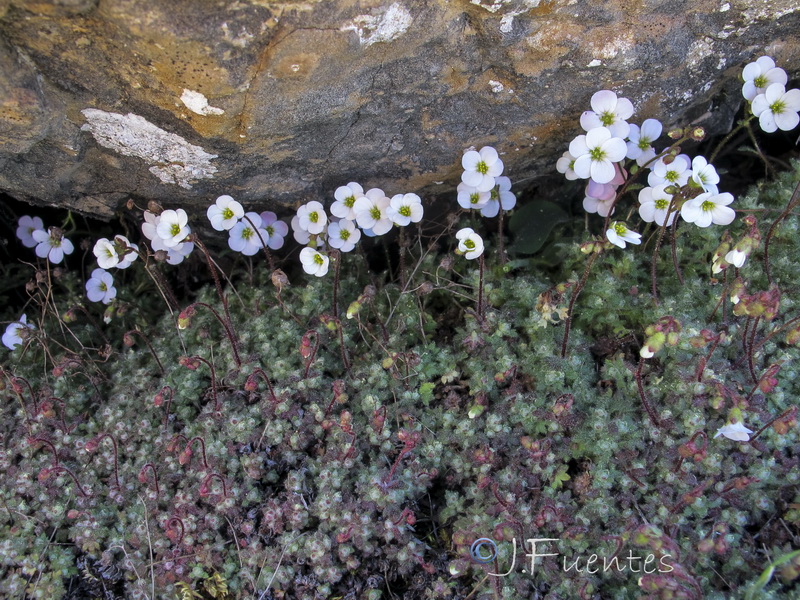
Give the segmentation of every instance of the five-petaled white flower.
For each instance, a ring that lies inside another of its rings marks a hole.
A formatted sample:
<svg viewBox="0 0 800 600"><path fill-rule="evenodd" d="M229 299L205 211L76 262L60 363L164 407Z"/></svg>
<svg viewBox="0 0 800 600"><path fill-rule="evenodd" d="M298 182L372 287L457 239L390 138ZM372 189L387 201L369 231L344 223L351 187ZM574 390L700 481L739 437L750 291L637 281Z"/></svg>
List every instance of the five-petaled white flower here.
<svg viewBox="0 0 800 600"><path fill-rule="evenodd" d="M300 258L304 271L308 274L320 277L324 276L328 272L329 264L329 257L322 253L310 247L306 247L301 250L300 254Z"/></svg>
<svg viewBox="0 0 800 600"><path fill-rule="evenodd" d="M109 272L101 268L92 270L91 278L85 284L87 298L93 302L101 302L108 305L116 296L117 291L113 284L113 277Z"/></svg>
<svg viewBox="0 0 800 600"><path fill-rule="evenodd" d="M628 229L624 223L615 221L610 224L610 228L606 232L606 237L611 243L621 248L625 248L627 243L637 245L641 244L641 234Z"/></svg>
<svg viewBox="0 0 800 600"><path fill-rule="evenodd" d="M489 146L484 146L480 151L470 150L465 153L462 158L462 166L464 169L462 176L462 182L469 186L473 187L482 192L488 192L495 186L495 178L502 174L504 167L503 163L495 149Z"/></svg>
<svg viewBox="0 0 800 600"><path fill-rule="evenodd" d="M481 256L484 250L484 243L482 237L470 228L463 228L456 233L456 238L458 242L457 252L463 254L468 260L472 260Z"/></svg>
<svg viewBox="0 0 800 600"><path fill-rule="evenodd" d="M501 176L496 179L496 185L490 192L490 197L488 202L480 209L483 216L488 218L492 218L498 215L501 207L503 211L508 211L514 208L516 204L516 196L510 191L511 187L511 182L509 177Z"/></svg>
<svg viewBox="0 0 800 600"><path fill-rule="evenodd" d="M728 206L734 199L730 193L721 193L705 192L685 202L681 209L681 217L686 221L703 228L710 226L711 224L726 225L730 224L735 218L735 211Z"/></svg>
<svg viewBox="0 0 800 600"><path fill-rule="evenodd" d="M574 169L575 158L569 151L565 151L556 163L556 168L558 172L564 174L567 180L575 180L579 178Z"/></svg>
<svg viewBox="0 0 800 600"><path fill-rule="evenodd" d="M63 260L64 256L72 253L74 249L73 244L66 238L65 238L61 229L51 226L49 232L42 230L33 230L32 237L37 243L35 250L36 255L41 258L47 258L51 263L58 264Z"/></svg>
<svg viewBox="0 0 800 600"><path fill-rule="evenodd" d="M32 233L37 230L44 230L43 220L37 216L33 217L24 214L18 221L18 226L16 230L16 235L23 245L28 248L34 248L38 242L33 238Z"/></svg>
<svg viewBox="0 0 800 600"><path fill-rule="evenodd" d="M652 165L652 169L648 176L648 184L653 187L661 184L666 183L681 187L687 183L692 173L690 168L691 162L687 155L683 154L674 157L668 164L665 160L667 157L660 158Z"/></svg>
<svg viewBox="0 0 800 600"><path fill-rule="evenodd" d="M488 203L491 198L491 191L482 192L475 188L462 182L457 185L457 200L459 205L465 209L481 209Z"/></svg>
<svg viewBox="0 0 800 600"><path fill-rule="evenodd" d="M390 204L390 200L380 188L372 188L366 192L364 196L357 198L354 205L354 209L358 226L364 230L365 235L369 235L368 231L376 236L385 234L392 228L393 224L392 220L388 217L387 210Z"/></svg>
<svg viewBox="0 0 800 600"><path fill-rule="evenodd" d="M749 434L753 433L753 431L744 426L741 422L731 424L727 424L720 428L718 430L713 439L722 436L735 441L741 441L746 442L750 440Z"/></svg>
<svg viewBox="0 0 800 600"><path fill-rule="evenodd" d="M771 84L778 83L785 85L788 80L786 72L782 69L777 67L773 59L767 56L762 56L752 63L750 63L744 67L742 74L744 81L742 93L747 100L752 102L759 94L763 94Z"/></svg>
<svg viewBox="0 0 800 600"><path fill-rule="evenodd" d="M642 124L641 128L635 124L631 124L627 144L627 158L631 159L635 159L639 166L643 166L653 159L656 155L652 143L659 138L662 132L662 125L657 119L647 119Z"/></svg>
<svg viewBox="0 0 800 600"><path fill-rule="evenodd" d="M702 156L696 156L692 161L692 173L691 178L698 186L703 188L705 192L711 192L716 193L718 190L716 185L720 180L715 168Z"/></svg>
<svg viewBox="0 0 800 600"><path fill-rule="evenodd" d="M586 135L579 135L570 143L569 152L576 157L573 167L576 174L583 179L591 178L598 183L602 184L611 182L617 174L614 164L624 159L627 151L627 147L625 141L619 137L613 137L609 129L605 127L598 127L590 130Z"/></svg>
<svg viewBox="0 0 800 600"><path fill-rule="evenodd" d="M97 240L93 248L93 252L97 260L98 266L102 269L109 269L119 265L120 259L114 243L106 238L102 238Z"/></svg>
<svg viewBox="0 0 800 600"><path fill-rule="evenodd" d="M642 219L646 222L655 222L658 226L671 225L677 212L674 208L667 216L671 201L673 197L665 191L669 184L661 184L654 187L646 187L640 190L638 198L640 204L639 209L639 213Z"/></svg>
<svg viewBox="0 0 800 600"><path fill-rule="evenodd" d="M423 213L423 208L420 197L417 194L411 193L405 194L398 194L392 197L389 205L387 209L387 216L395 224L402 227L408 226L412 222L417 223L422 219Z"/></svg>
<svg viewBox="0 0 800 600"><path fill-rule="evenodd" d="M317 201L311 201L306 204L299 207L297 211L298 223L299 227L313 235L319 234L323 232L327 224L327 217L323 205Z"/></svg>
<svg viewBox="0 0 800 600"><path fill-rule="evenodd" d="M359 184L355 182L350 182L345 186L341 186L336 189L334 193L335 202L330 207L331 213L335 216L341 219L356 220L356 214L354 210L355 201L360 197L364 195L363 187Z"/></svg>
<svg viewBox="0 0 800 600"><path fill-rule="evenodd" d="M580 118L580 123L584 130L588 132L595 128L604 127L609 129L613 137L626 138L629 133L629 124L625 121L633 115L634 109L631 101L626 98L618 98L614 92L609 90L601 90L592 95L591 102L592 111L585 111ZM577 157L576 153L571 153Z"/></svg>
<svg viewBox="0 0 800 600"><path fill-rule="evenodd" d="M764 93L756 96L752 103L753 114L759 117L759 124L763 131L771 133L778 129L789 131L795 128L800 120L798 113L800 109L800 90L794 89L787 91L782 83L773 83L767 87Z"/></svg>
<svg viewBox="0 0 800 600"><path fill-rule="evenodd" d="M184 209L170 210L164 210L158 218L158 222L155 228L156 235L161 239L165 247L170 248L184 242L191 232L188 226L188 215Z"/></svg>
<svg viewBox="0 0 800 600"><path fill-rule="evenodd" d="M229 239L228 243L230 248L247 256L253 256L268 242L269 234L262 227L262 220L260 214L253 212L247 212L243 217L229 232Z"/></svg>
<svg viewBox="0 0 800 600"><path fill-rule="evenodd" d="M346 219L343 219L337 222L329 224L328 229L328 243L331 247L339 250L342 252L349 252L353 250L356 244L360 240L361 232L356 226L354 222Z"/></svg>
<svg viewBox="0 0 800 600"><path fill-rule="evenodd" d="M277 215L273 212L267 211L260 213L263 228L269 236L269 240L267 244L270 249L275 250L280 249L284 244L284 238L288 233L289 227L284 221L278 220Z"/></svg>
<svg viewBox="0 0 800 600"><path fill-rule="evenodd" d="M228 195L222 195L216 199L215 203L209 206L207 210L207 216L213 228L218 231L230 230L244 215L244 210L241 204Z"/></svg>
<svg viewBox="0 0 800 600"><path fill-rule="evenodd" d="M23 314L19 321L10 323L2 337L2 342L9 350L13 350L24 342L24 337L28 330L35 329L34 325L27 323L27 318L26 314Z"/></svg>

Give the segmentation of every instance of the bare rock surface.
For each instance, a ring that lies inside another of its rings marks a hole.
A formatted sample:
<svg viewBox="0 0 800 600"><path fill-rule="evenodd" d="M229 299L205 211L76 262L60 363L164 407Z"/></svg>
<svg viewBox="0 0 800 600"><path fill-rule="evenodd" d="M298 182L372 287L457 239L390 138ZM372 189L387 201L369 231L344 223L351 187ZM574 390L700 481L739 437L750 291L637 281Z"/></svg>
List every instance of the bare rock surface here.
<svg viewBox="0 0 800 600"><path fill-rule="evenodd" d="M98 0L0 0L0 191L27 202L68 208L107 219L130 198L201 210L223 192L257 208L294 206L311 199L331 199L334 188L353 180L394 193L414 191L428 197L451 191L460 177L460 155L468 146L494 145L501 153L513 180L531 180L552 171L556 159L578 132L577 119L597 89L612 89L634 101L636 122L652 116L670 125L694 121L717 133L728 127L741 102L738 78L742 65L766 53L793 74L800 63L800 0L611 0L604 2L577 0L282 1Z"/></svg>

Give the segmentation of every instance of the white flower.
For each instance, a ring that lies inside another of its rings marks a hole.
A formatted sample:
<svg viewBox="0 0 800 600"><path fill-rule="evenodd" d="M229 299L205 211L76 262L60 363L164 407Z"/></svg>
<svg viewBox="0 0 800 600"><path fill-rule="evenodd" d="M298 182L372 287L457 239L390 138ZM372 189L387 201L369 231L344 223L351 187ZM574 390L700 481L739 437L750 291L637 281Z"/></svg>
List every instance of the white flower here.
<svg viewBox="0 0 800 600"><path fill-rule="evenodd" d="M510 191L511 187L511 182L508 177L503 176L496 178L496 186L491 190L489 202L480 209L483 216L489 218L497 216L501 207L504 211L508 211L514 208L516 204L516 196Z"/></svg>
<svg viewBox="0 0 800 600"><path fill-rule="evenodd" d="M735 211L727 206L735 199L730 193L720 193L705 192L692 199L685 202L681 209L681 215L684 220L703 228L710 226L712 223L720 225L728 225L735 219Z"/></svg>
<svg viewBox="0 0 800 600"><path fill-rule="evenodd" d="M796 89L785 91L784 85L780 83L773 83L767 87L764 93L757 96L752 103L753 114L759 117L759 124L763 131L771 133L778 129L789 131L795 128L800 120L798 113L800 109L800 90Z"/></svg>
<svg viewBox="0 0 800 600"><path fill-rule="evenodd" d="M113 278L111 274L102 268L92 270L91 278L86 283L85 287L88 299L93 302L101 302L108 305L116 296L117 291L113 284Z"/></svg>
<svg viewBox="0 0 800 600"><path fill-rule="evenodd" d="M17 237L18 237L23 245L28 248L34 248L38 242L33 238L32 233L37 230L43 230L44 228L42 219L38 217L32 217L25 215L18 220L18 226L16 232Z"/></svg>
<svg viewBox="0 0 800 600"><path fill-rule="evenodd" d="M673 209L667 218L667 213L673 196L664 191L669 184L661 184L654 187L646 187L640 190L638 198L640 204L639 209L639 213L642 219L646 222L655 222L660 226L667 225L671 225L674 220L677 211Z"/></svg>
<svg viewBox="0 0 800 600"><path fill-rule="evenodd" d="M58 228L52 226L48 232L41 230L34 230L31 235L37 243L35 250L36 255L41 258L48 258L49 261L55 264L60 264L64 256L72 253L74 249L73 245L68 239L63 236L63 232Z"/></svg>
<svg viewBox="0 0 800 600"><path fill-rule="evenodd" d="M606 233L607 239L613 244L621 248L625 248L627 243L637 245L641 244L641 234L628 229L624 223L614 221L611 223L609 228Z"/></svg>
<svg viewBox="0 0 800 600"><path fill-rule="evenodd" d="M323 205L317 201L311 201L306 204L299 207L297 211L298 223L299 227L313 235L319 234L323 232L327 224L327 217Z"/></svg>
<svg viewBox="0 0 800 600"><path fill-rule="evenodd" d="M720 180L715 168L702 156L696 156L692 161L692 179L697 185L701 187L707 192L712 192L716 193L717 190L716 185Z"/></svg>
<svg viewBox="0 0 800 600"><path fill-rule="evenodd" d="M144 211L143 215L145 220L141 227L143 235L152 241L158 238L157 228L160 217L149 211Z"/></svg>
<svg viewBox="0 0 800 600"><path fill-rule="evenodd" d="M243 217L229 232L229 238L228 243L230 248L247 256L253 256L267 243L269 235L262 227L262 220L259 214L252 212L248 212Z"/></svg>
<svg viewBox="0 0 800 600"><path fill-rule="evenodd" d="M293 236L296 242L302 245L308 244L310 240L311 236L307 230L300 228L300 223L298 215L294 215L291 220L291 227L293 232Z"/></svg>
<svg viewBox="0 0 800 600"><path fill-rule="evenodd" d="M593 180L589 180L585 188L585 197L583 201L583 208L589 213L596 213L603 217L606 217L613 213L613 207L616 197L616 190L618 186L612 183L604 184L599 184Z"/></svg>
<svg viewBox="0 0 800 600"><path fill-rule="evenodd" d="M97 240L93 248L93 252L101 269L109 269L114 267L120 262L120 258L118 255L114 244L106 238L102 238Z"/></svg>
<svg viewBox="0 0 800 600"><path fill-rule="evenodd" d="M411 193L405 194L398 194L392 197L389 205L387 209L387 216L395 224L403 227L407 226L412 222L417 223L422 219L423 213L423 208L420 197L417 194Z"/></svg>
<svg viewBox="0 0 800 600"><path fill-rule="evenodd" d="M170 248L182 243L191 232L188 226L188 215L183 209L163 211L159 217L155 230L156 235L161 239L166 247Z"/></svg>
<svg viewBox="0 0 800 600"><path fill-rule="evenodd" d="M308 274L320 277L324 276L328 272L329 264L329 257L310 247L306 247L301 250L300 254L300 258L304 271Z"/></svg>
<svg viewBox="0 0 800 600"><path fill-rule="evenodd" d="M602 184L611 182L617 174L614 164L624 159L627 151L626 143L619 137L612 137L610 130L605 127L599 127L590 130L586 135L579 135L570 143L569 152L576 157L573 167L576 174L583 179L591 178L598 183Z"/></svg>
<svg viewBox="0 0 800 600"><path fill-rule="evenodd" d="M729 251L724 257L725 261L729 263L737 268L741 268L744 264L748 257L748 253L735 249Z"/></svg>
<svg viewBox="0 0 800 600"><path fill-rule="evenodd" d="M625 98L618 98L614 92L607 90L600 90L593 95L590 102L593 110L584 112L580 119L580 123L584 130L588 132L595 128L604 127L609 129L613 137L620 138L627 138L629 131L629 126L626 120L632 116L634 111L631 101ZM574 156L579 156L571 151Z"/></svg>
<svg viewBox="0 0 800 600"><path fill-rule="evenodd" d="M176 265L181 263L194 249L194 242L185 242L171 248L164 248L168 253L167 263L171 265ZM155 251L155 242L153 245Z"/></svg>
<svg viewBox="0 0 800 600"><path fill-rule="evenodd" d="M244 210L241 204L228 195L222 195L216 199L215 204L209 206L207 210L207 216L213 228L218 231L230 230L244 214Z"/></svg>
<svg viewBox="0 0 800 600"><path fill-rule="evenodd" d="M662 125L658 120L652 119L648 119L643 122L641 128L635 124L630 124L629 139L627 143L627 158L631 159L635 159L638 165L642 166L652 160L656 155L652 143L659 138L662 132Z"/></svg>
<svg viewBox="0 0 800 600"><path fill-rule="evenodd" d="M749 429L739 422L732 424L727 424L720 428L718 430L714 437L715 440L718 437L723 436L735 441L741 441L746 442L750 440L749 434L753 433L753 431Z"/></svg>
<svg viewBox="0 0 800 600"><path fill-rule="evenodd" d="M28 324L26 314L23 314L19 321L10 323L2 337L2 343L10 350L14 350L17 346L22 344L24 340L21 332L25 330L31 330L36 328L32 324Z"/></svg>
<svg viewBox="0 0 800 600"><path fill-rule="evenodd" d="M330 207L331 213L335 216L341 219L347 219L353 221L357 218L354 209L355 200L364 195L363 187L359 184L355 182L350 182L345 186L341 186L336 189L334 193L335 202Z"/></svg>
<svg viewBox="0 0 800 600"><path fill-rule="evenodd" d="M470 150L466 152L462 157L462 166L464 169L462 176L462 182L469 186L473 187L482 192L488 192L495 186L495 178L502 174L504 167L503 163L495 149L489 146L484 146L480 151Z"/></svg>
<svg viewBox="0 0 800 600"><path fill-rule="evenodd" d="M652 169L648 176L648 184L653 187L665 183L672 184L678 187L685 186L692 173L690 168L691 162L687 155L682 154L675 157L669 164L665 163L665 157L660 158L653 164Z"/></svg>
<svg viewBox="0 0 800 600"><path fill-rule="evenodd" d="M574 166L575 158L569 151L565 151L557 161L556 168L558 172L564 174L567 180L575 180L579 178L577 174L574 171Z"/></svg>
<svg viewBox="0 0 800 600"><path fill-rule="evenodd" d="M119 260L118 264L116 265L118 269L124 269L130 266L135 261L138 256L138 245L130 242L126 236L117 235L114 240Z"/></svg>
<svg viewBox="0 0 800 600"><path fill-rule="evenodd" d="M491 191L482 192L473 187L462 182L457 185L457 200L460 206L465 209L481 209L488 203L491 198Z"/></svg>
<svg viewBox="0 0 800 600"><path fill-rule="evenodd" d="M276 213L269 211L265 211L259 214L262 220L262 226L269 236L269 240L267 244L270 249L275 250L280 249L284 244L284 237L288 234L289 226L284 222L278 219Z"/></svg>
<svg viewBox="0 0 800 600"><path fill-rule="evenodd" d="M360 240L361 232L356 226L354 222L346 219L343 219L337 222L329 224L327 232L328 234L328 243L331 247L339 250L342 252L349 252L354 249L356 243Z"/></svg>
<svg viewBox="0 0 800 600"><path fill-rule="evenodd" d="M767 56L762 56L752 63L750 63L744 67L742 75L744 80L744 84L742 90L743 95L747 100L752 102L758 94L763 94L771 84L778 83L785 85L788 79L787 75L783 69L777 68L773 59Z"/></svg>
<svg viewBox="0 0 800 600"><path fill-rule="evenodd" d="M364 196L357 198L354 205L354 209L358 226L364 230L370 230L375 235L382 235L388 232L392 228L393 224L392 220L388 217L387 210L390 204L390 200L381 189L374 188L367 191Z"/></svg>
<svg viewBox="0 0 800 600"><path fill-rule="evenodd" d="M468 260L472 260L481 256L484 250L484 244L480 235L470 228L463 228L456 233L456 238L458 241L458 246L457 251L463 254Z"/></svg>

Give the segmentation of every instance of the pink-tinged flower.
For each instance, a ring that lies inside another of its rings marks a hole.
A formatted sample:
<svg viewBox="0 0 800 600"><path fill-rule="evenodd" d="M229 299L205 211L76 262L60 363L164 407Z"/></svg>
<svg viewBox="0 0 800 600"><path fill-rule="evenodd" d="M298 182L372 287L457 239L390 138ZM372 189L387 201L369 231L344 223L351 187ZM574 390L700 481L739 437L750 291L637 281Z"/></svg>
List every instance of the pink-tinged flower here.
<svg viewBox="0 0 800 600"><path fill-rule="evenodd" d="M248 212L229 232L229 239L228 243L230 248L247 256L253 256L268 242L269 234L262 227L262 221L260 215L254 212Z"/></svg>
<svg viewBox="0 0 800 600"><path fill-rule="evenodd" d="M606 232L606 238L613 244L624 249L627 243L637 245L641 244L641 234L628 229L624 223L615 221L610 224L610 228Z"/></svg>
<svg viewBox="0 0 800 600"><path fill-rule="evenodd" d="M496 186L490 191L490 198L486 205L481 208L481 213L484 217L491 218L497 216L501 207L504 211L508 211L514 208L516 204L516 196L510 191L511 187L511 182L508 177L503 176L496 178Z"/></svg>
<svg viewBox="0 0 800 600"><path fill-rule="evenodd" d="M773 59L767 56L763 56L745 66L742 74L744 81L742 93L747 100L752 102L759 94L763 94L768 87L772 84L778 83L785 85L788 80L787 75L783 69L777 68Z"/></svg>
<svg viewBox="0 0 800 600"><path fill-rule="evenodd" d="M42 218L25 215L18 220L18 226L16 230L16 235L23 245L28 248L34 248L38 242L33 238L32 233L37 230L44 230Z"/></svg>
<svg viewBox="0 0 800 600"><path fill-rule="evenodd" d="M421 199L417 194L411 193L405 194L397 194L391 198L387 211L388 218L395 224L402 227L408 226L411 222L418 223L422 218L424 210L422 206Z"/></svg>
<svg viewBox="0 0 800 600"><path fill-rule="evenodd" d="M42 230L34 230L31 235L37 243L35 250L36 255L41 258L47 258L52 264L58 264L62 262L64 255L68 255L72 253L74 249L73 244L66 238L65 238L61 229L54 227L50 227L49 232Z"/></svg>
<svg viewBox="0 0 800 600"><path fill-rule="evenodd" d="M735 218L735 211L727 206L735 200L730 193L719 193L705 192L692 199L685 202L681 209L681 215L684 220L704 228L710 226L711 224L726 225L730 224Z"/></svg>
<svg viewBox="0 0 800 600"><path fill-rule="evenodd" d="M458 242L457 252L464 255L468 260L472 260L481 256L484 250L484 243L482 237L470 228L463 228L456 233L456 238Z"/></svg>
<svg viewBox="0 0 800 600"><path fill-rule="evenodd" d="M35 326L27 323L27 318L26 314L23 314L19 321L10 323L2 337L2 342L8 349L13 351L16 347L22 344L29 330L35 329Z"/></svg>
<svg viewBox="0 0 800 600"><path fill-rule="evenodd" d="M590 178L601 184L610 183L617 174L614 164L624 159L627 151L626 143L620 137L612 137L610 130L605 127L599 127L589 131L586 135L579 135L570 143L569 152L576 157L573 167L576 174L581 178L586 179Z"/></svg>
<svg viewBox="0 0 800 600"><path fill-rule="evenodd" d="M584 130L588 132L595 128L604 127L609 129L613 137L626 138L629 133L629 124L625 121L632 116L634 111L632 103L627 98L618 98L614 91L602 90L595 93L590 100L592 111L585 111L580 118L580 123ZM573 156L577 156L573 151Z"/></svg>
<svg viewBox="0 0 800 600"><path fill-rule="evenodd" d="M284 244L284 238L288 235L289 227L285 222L278 219L276 213L269 211L265 211L260 214L262 221L262 226L269 236L269 240L267 244L270 249L275 250L280 249Z"/></svg>
<svg viewBox="0 0 800 600"><path fill-rule="evenodd" d="M320 277L324 276L328 272L329 264L329 257L322 253L310 247L306 247L301 250L300 254L300 258L303 268L306 273Z"/></svg>
<svg viewBox="0 0 800 600"><path fill-rule="evenodd" d="M495 149L489 146L485 146L479 151L471 150L466 152L462 157L462 165L464 172L462 175L462 182L469 186L473 187L482 192L488 192L495 186L495 178L502 174L504 167L503 163Z"/></svg>
<svg viewBox="0 0 800 600"><path fill-rule="evenodd" d="M354 222L357 218L354 209L355 200L364 195L363 187L359 184L355 182L350 182L345 186L341 186L336 189L334 193L335 202L331 205L330 210L333 215L341 219L347 219Z"/></svg>
<svg viewBox="0 0 800 600"><path fill-rule="evenodd" d="M297 210L298 223L299 227L304 230L313 235L319 234L323 232L327 224L327 217L323 205L317 201L311 201L301 206Z"/></svg>
<svg viewBox="0 0 800 600"><path fill-rule="evenodd" d="M329 224L328 229L328 243L331 247L339 250L342 252L349 252L353 250L356 244L360 239L362 232L356 226L354 222L346 219L343 219L337 222Z"/></svg>
<svg viewBox="0 0 800 600"><path fill-rule="evenodd" d="M574 166L575 158L569 151L565 151L557 161L556 168L558 172L564 174L567 180L575 180L579 178L577 174L574 171Z"/></svg>
<svg viewBox="0 0 800 600"><path fill-rule="evenodd" d="M681 187L687 183L692 173L690 167L691 161L687 155L682 154L677 156L669 163L665 162L665 157L660 158L653 164L651 172L648 175L648 184L653 187L665 183Z"/></svg>
<svg viewBox="0 0 800 600"><path fill-rule="evenodd" d="M162 212L158 219L158 223L155 228L156 235L162 240L164 245L168 248L173 247L185 241L191 231L188 225L188 216L185 210L180 209L176 210L166 210Z"/></svg>
<svg viewBox="0 0 800 600"><path fill-rule="evenodd" d="M715 434L714 439L723 436L734 441L741 441L746 442L750 440L749 434L753 433L753 431L749 429L739 422L731 424L729 423L718 429L717 433Z"/></svg>
<svg viewBox="0 0 800 600"><path fill-rule="evenodd" d="M639 209L639 213L642 219L646 222L655 222L658 226L663 226L664 224L671 225L677 213L674 209L668 212L673 197L665 191L669 184L661 184L655 187L646 187L640 190L638 198L640 204Z"/></svg>
<svg viewBox="0 0 800 600"><path fill-rule="evenodd" d="M488 203L491 198L491 191L486 191L482 192L474 187L461 182L457 187L457 200L459 205L465 209L481 209Z"/></svg>
<svg viewBox="0 0 800 600"><path fill-rule="evenodd" d="M627 158L631 159L635 159L639 166L645 165L655 157L656 153L652 145L661 135L662 131L662 126L660 122L654 119L648 119L643 122L641 128L635 124L630 124L629 139L627 143Z"/></svg>
<svg viewBox="0 0 800 600"><path fill-rule="evenodd" d="M766 89L764 93L757 96L752 103L753 114L759 117L759 124L763 131L771 133L778 129L789 131L795 128L800 120L798 113L800 109L800 90L796 89L785 91L784 85L779 83L773 83Z"/></svg>
<svg viewBox="0 0 800 600"><path fill-rule="evenodd" d="M228 195L222 195L216 199L215 203L208 207L207 212L207 216L213 228L218 231L226 231L231 229L244 214L244 210L241 204Z"/></svg>
<svg viewBox="0 0 800 600"><path fill-rule="evenodd" d="M93 302L101 302L108 305L116 296L117 291L113 284L113 277L109 272L101 268L93 270L91 277L86 283L85 287L88 299Z"/></svg>
<svg viewBox="0 0 800 600"><path fill-rule="evenodd" d="M390 204L390 200L380 188L372 188L366 192L364 196L358 198L355 202L354 209L358 226L368 235L367 230L376 236L385 234L392 228L393 224L392 220L388 217L387 210Z"/></svg>

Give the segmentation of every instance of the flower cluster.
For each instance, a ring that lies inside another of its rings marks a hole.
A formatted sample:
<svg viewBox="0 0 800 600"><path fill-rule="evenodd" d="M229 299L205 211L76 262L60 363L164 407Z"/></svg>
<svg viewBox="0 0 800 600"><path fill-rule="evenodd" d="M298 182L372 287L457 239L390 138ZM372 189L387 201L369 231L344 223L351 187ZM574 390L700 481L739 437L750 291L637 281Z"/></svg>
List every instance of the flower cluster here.
<svg viewBox="0 0 800 600"><path fill-rule="evenodd" d="M253 256L264 247L276 250L284 245L284 238L288 232L288 226L283 222L278 220L275 213L267 211L261 213L251 212L246 213L240 203L228 195L221 195L207 210L207 216L213 228L218 231L227 231L229 235L228 245L233 250L247 256Z"/></svg>
<svg viewBox="0 0 800 600"><path fill-rule="evenodd" d="M404 227L421 221L424 211L420 197L414 193L397 194L389 198L380 188L373 188L364 192L363 187L354 181L337 188L334 193L334 201L330 207L332 218L328 216L321 202L311 201L299 207L291 222L294 237L297 242L307 246L300 252L300 260L306 273L320 277L324 276L329 269L330 259L328 253L329 247L343 253L352 251L363 235L373 237L386 234L395 226Z"/></svg>
<svg viewBox="0 0 800 600"><path fill-rule="evenodd" d="M759 124L762 130L769 133L774 132L778 129L789 131L795 128L800 121L800 90L796 89L786 90L785 86L788 80L786 72L777 66L772 58L767 56L763 56L745 66L742 74L744 81L742 92L745 99L749 101L753 116L759 119Z"/></svg>
<svg viewBox="0 0 800 600"><path fill-rule="evenodd" d="M491 218L497 216L500 210L509 211L516 205L516 197L511 191L511 182L509 178L501 175L505 166L494 147L486 146L479 151L471 150L466 151L462 157L462 166L464 170L461 177L461 182L457 188L457 200L460 206L465 209L479 210L483 216Z"/></svg>
<svg viewBox="0 0 800 600"><path fill-rule="evenodd" d="M166 263L173 265L179 264L194 250L194 243L185 240L191 232L188 226L188 216L183 209L176 210L165 210L157 214L149 210L144 212L145 221L142 225L142 233L150 242L151 247L154 252L166 252Z"/></svg>
<svg viewBox="0 0 800 600"><path fill-rule="evenodd" d="M46 231L41 218L24 215L18 221L18 226L16 232L17 237L26 248L33 248L38 257L45 258L55 265L61 263L65 255L71 254L74 249L73 244L64 236L64 232L59 227L49 227Z"/></svg>

